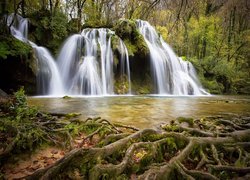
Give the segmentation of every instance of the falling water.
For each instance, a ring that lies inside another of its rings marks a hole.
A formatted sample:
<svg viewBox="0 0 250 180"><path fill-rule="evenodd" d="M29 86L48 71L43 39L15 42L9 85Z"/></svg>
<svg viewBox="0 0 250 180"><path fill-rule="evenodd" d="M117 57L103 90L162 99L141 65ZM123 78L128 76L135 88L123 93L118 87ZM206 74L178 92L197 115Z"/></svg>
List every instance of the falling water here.
<svg viewBox="0 0 250 180"><path fill-rule="evenodd" d="M24 18L17 14L16 15L12 14L7 17L7 23L8 25L12 25L10 29L11 30L11 34L16 38L24 42L27 42L28 34L28 19L26 18Z"/></svg>
<svg viewBox="0 0 250 180"><path fill-rule="evenodd" d="M37 60L38 66L37 77L37 81L38 93L44 95L60 95L64 94L62 83L58 70L57 66L53 58L47 49L43 47L38 46L34 43L28 40L28 20L18 15L10 14L12 15L8 16L7 21L8 25L13 24L10 28L12 35L16 38L26 43L29 43L32 47L34 49Z"/></svg>
<svg viewBox="0 0 250 180"><path fill-rule="evenodd" d="M113 86L113 80L114 76L113 71L113 55L111 47L111 36L113 32L107 29L86 29L82 31L81 35L74 35L68 38L61 50L57 61L60 73L63 75L63 80L66 93L70 94L85 95L83 94L94 95L105 95L114 93ZM99 70L99 65L101 67Z"/></svg>
<svg viewBox="0 0 250 180"><path fill-rule="evenodd" d="M117 70L114 61L113 52L111 46L111 38L115 35L113 31L104 28L94 29L84 29L81 34L71 35L65 42L56 61L46 48L37 46L36 44L28 40L28 20L18 15L11 14L7 19L8 25L12 24L11 28L11 32L13 36L22 41L30 44L33 48L38 61L37 82L38 92L43 95L62 95L66 94L75 95L110 95L114 94L114 73ZM153 27L147 22L138 20L137 25L139 30L143 36L150 50L150 57L152 76L154 80L155 88L155 93L160 94L187 95L192 94L196 95L207 94L203 89L198 79L194 68L192 64L177 57L173 51L168 45L157 33ZM123 41L119 38L119 58L120 74L124 84L128 82L128 94L131 94L130 71L128 51Z"/></svg>
<svg viewBox="0 0 250 180"><path fill-rule="evenodd" d="M200 84L196 76L195 70L190 62L186 62L176 56L175 54L168 44L158 35L156 31L147 21L137 20L137 26L140 32L143 36L149 48L150 52L150 56L151 68L153 79L155 86L155 90L157 94L162 94L185 95L198 95L207 94L203 89Z"/></svg>
<svg viewBox="0 0 250 180"><path fill-rule="evenodd" d="M128 83L128 94L131 94L131 83L130 72L129 59L128 52L127 48L121 39L119 39L120 43L120 47L121 55L120 59L121 63L120 61L121 67L121 74L124 79L125 75L126 74L127 74L127 78L126 80ZM125 69L127 70L125 74Z"/></svg>
<svg viewBox="0 0 250 180"><path fill-rule="evenodd" d="M62 48L58 57L57 61L60 73L63 79L65 92L68 94L83 95L110 95L114 94L114 67L113 52L111 48L111 39L114 34L114 32L108 29L101 28L99 29L87 29L83 30L81 34L73 35L67 39ZM126 47L122 42L120 45L121 52L121 56L120 63L123 69L126 69L126 73L128 77L129 85L130 88L130 72L129 67L128 52ZM131 91L129 87L129 89L129 94Z"/></svg>
<svg viewBox="0 0 250 180"><path fill-rule="evenodd" d="M93 56L87 56L83 58L80 66L73 80L73 84L72 88L77 87L77 89L74 89L71 91L75 93L73 94L80 94L93 95L97 95L102 94L101 81L99 74L98 62L97 62L95 57Z"/></svg>

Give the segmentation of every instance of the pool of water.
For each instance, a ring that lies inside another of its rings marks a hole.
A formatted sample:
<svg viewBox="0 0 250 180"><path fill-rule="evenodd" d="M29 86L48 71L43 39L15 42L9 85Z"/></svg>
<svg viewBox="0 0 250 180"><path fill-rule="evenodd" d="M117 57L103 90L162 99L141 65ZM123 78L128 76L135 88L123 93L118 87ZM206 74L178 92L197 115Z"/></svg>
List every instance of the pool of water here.
<svg viewBox="0 0 250 180"><path fill-rule="evenodd" d="M141 128L149 128L164 123L181 116L199 118L212 115L229 114L231 113L236 114L242 114L250 112L250 96L203 96L201 97L189 96L119 96L113 96L109 97L75 97L67 99L48 97L28 97L28 104L37 106L41 111L45 111L53 113L70 113L74 112L83 114L79 118L85 119L89 117L101 117L111 121L112 122L116 122L128 125L132 125Z"/></svg>

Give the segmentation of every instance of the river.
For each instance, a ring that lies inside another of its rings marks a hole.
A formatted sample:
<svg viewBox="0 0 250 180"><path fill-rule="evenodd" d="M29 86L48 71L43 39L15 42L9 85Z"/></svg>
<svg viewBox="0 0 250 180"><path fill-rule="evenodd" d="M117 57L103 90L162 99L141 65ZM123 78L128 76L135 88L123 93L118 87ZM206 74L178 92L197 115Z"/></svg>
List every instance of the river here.
<svg viewBox="0 0 250 180"><path fill-rule="evenodd" d="M104 97L75 97L69 98L39 97L29 97L27 102L31 105L35 105L42 111L54 113L81 113L80 118L84 120L89 117L101 117L111 121L128 125L132 125L139 128L148 128L162 124L181 116L197 118L202 118L213 115L232 114L238 114L240 115L250 113L250 96L110 96Z"/></svg>

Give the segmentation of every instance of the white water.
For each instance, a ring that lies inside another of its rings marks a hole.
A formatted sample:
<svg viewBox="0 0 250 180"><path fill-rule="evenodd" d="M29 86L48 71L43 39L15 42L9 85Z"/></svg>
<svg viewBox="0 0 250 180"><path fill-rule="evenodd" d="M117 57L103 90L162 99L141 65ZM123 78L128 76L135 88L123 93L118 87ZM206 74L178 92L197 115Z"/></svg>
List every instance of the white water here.
<svg viewBox="0 0 250 180"><path fill-rule="evenodd" d="M73 80L73 84L72 88L77 88L75 89L71 89L72 93L77 95L81 94L90 95L97 95L102 94L101 81L99 74L98 62L96 61L96 57L92 56L85 56L87 57L83 57L82 62Z"/></svg>
<svg viewBox="0 0 250 180"><path fill-rule="evenodd" d="M90 95L94 96L107 95L114 95L114 72L117 70L115 66L111 45L111 38L115 35L113 31L104 28L96 29L84 29L81 34L76 34L69 37L65 42L56 61L46 48L38 46L34 43L28 40L28 20L18 15L14 17L12 13L7 20L9 25L13 22L11 28L11 32L13 36L22 41L28 43L33 47L37 60L38 65L37 80L38 94L43 95L62 96L66 94L71 95ZM207 94L199 82L194 68L191 63L184 61L176 56L172 49L158 35L155 30L148 22L139 20L137 22L138 28L145 40L148 46L150 51L152 75L154 79L155 89L155 94L166 95L200 95ZM131 82L128 50L120 38L119 43L119 51L120 55L118 63L120 67L120 75L124 83L128 82L128 92L123 92L131 95Z"/></svg>
<svg viewBox="0 0 250 180"><path fill-rule="evenodd" d="M7 21L8 25L9 25L13 22L12 26L10 28L12 35L16 38L22 41L31 45L34 50L36 57L38 65L37 78L37 85L38 93L43 95L47 94L52 95L61 95L64 93L61 79L58 70L57 66L53 58L47 49L43 47L38 46L34 43L28 40L28 19L22 17L18 15L14 16L14 14L10 14L12 15L8 16Z"/></svg>
<svg viewBox="0 0 250 180"><path fill-rule="evenodd" d="M131 94L131 83L130 83L131 81L130 72L129 59L128 52L127 48L121 39L119 39L120 44L119 42L121 54L120 60L121 58L121 68L120 66L121 70L121 75L123 79L124 80L123 76L124 78L125 76L123 75L127 74L127 77L128 87L129 85L128 90L128 94ZM126 74L125 72L126 70Z"/></svg>
<svg viewBox="0 0 250 180"><path fill-rule="evenodd" d="M137 20L137 26L140 32L143 36L149 48L150 52L150 56L151 70L155 87L155 93L163 95L165 94L182 95L200 95L207 94L201 86L197 77L194 69L191 63L183 61L181 58L178 58L168 44L158 35L156 31L147 21Z"/></svg>
<svg viewBox="0 0 250 180"><path fill-rule="evenodd" d="M114 32L108 29L101 28L99 29L87 29L83 30L81 34L73 35L66 40L59 54L57 61L60 73L62 76L64 88L66 94L75 95L114 95L114 65L113 52L111 48L111 39L114 34ZM131 93L130 76L128 52L126 47L122 42L121 47L121 56L119 64L123 67L121 68L126 70L126 73L128 77L129 91L128 93Z"/></svg>

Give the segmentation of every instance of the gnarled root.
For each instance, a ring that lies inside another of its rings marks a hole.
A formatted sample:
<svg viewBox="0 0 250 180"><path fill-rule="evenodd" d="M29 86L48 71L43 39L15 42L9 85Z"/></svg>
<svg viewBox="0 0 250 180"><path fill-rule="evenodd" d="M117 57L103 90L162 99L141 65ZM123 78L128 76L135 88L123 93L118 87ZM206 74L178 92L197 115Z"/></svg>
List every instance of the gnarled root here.
<svg viewBox="0 0 250 180"><path fill-rule="evenodd" d="M159 131L152 129L144 129L131 134L127 133L120 133L114 129L115 133L108 135L95 147L86 149L82 148L73 150L60 160L53 165L37 172L26 178L31 178L52 179L60 174L61 179L67 177L67 172L77 169L81 176L90 179L98 179L102 178L115 179L121 177L143 179L176 179L180 178L193 179L221 179L237 177L245 177L250 173L249 150L249 146L250 130L244 128L237 121L237 125L223 121L209 119L209 122L203 122L206 126L200 126L194 122L193 127L182 128L180 124L171 124L180 128L172 128L168 125L167 129L163 127L163 131ZM110 124L99 119L97 121L110 125ZM225 126L230 126L227 133ZM208 124L214 127L208 129ZM212 133L215 129L217 133Z"/></svg>

